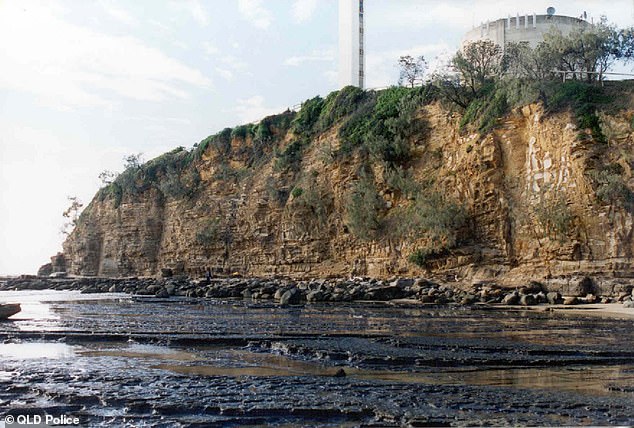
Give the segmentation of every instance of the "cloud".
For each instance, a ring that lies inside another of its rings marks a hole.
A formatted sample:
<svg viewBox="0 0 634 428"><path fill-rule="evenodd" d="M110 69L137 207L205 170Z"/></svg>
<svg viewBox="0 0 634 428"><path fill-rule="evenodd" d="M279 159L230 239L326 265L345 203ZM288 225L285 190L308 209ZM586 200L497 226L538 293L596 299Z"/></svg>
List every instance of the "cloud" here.
<svg viewBox="0 0 634 428"><path fill-rule="evenodd" d="M319 51L317 50L312 52L308 55L300 56L295 56L287 58L284 62L285 65L290 66L299 66L307 62L325 62L334 61L335 55L333 50L323 50Z"/></svg>
<svg viewBox="0 0 634 428"><path fill-rule="evenodd" d="M221 51L214 44L206 40L203 44L203 50L207 56L212 56L217 54Z"/></svg>
<svg viewBox="0 0 634 428"><path fill-rule="evenodd" d="M139 39L128 36L113 36L65 22L40 4L6 2L0 4L0 63L4 65L0 78L0 88L32 93L44 103L63 109L79 107L111 107L113 102L113 96L145 101L160 101L176 98L187 98L189 93L182 86L187 85L208 89L212 86L211 80L199 71L182 63L147 45Z"/></svg>
<svg viewBox="0 0 634 428"><path fill-rule="evenodd" d="M313 15L316 9L318 4L317 0L296 0L292 7L292 17L296 23L302 23L308 21Z"/></svg>
<svg viewBox="0 0 634 428"><path fill-rule="evenodd" d="M244 61L232 55L226 55L219 58L219 61L234 71L239 72L246 72L249 68L248 64Z"/></svg>
<svg viewBox="0 0 634 428"><path fill-rule="evenodd" d="M126 10L118 7L111 1L101 1L100 3L102 7L110 17L117 21L127 25L136 25L137 23L136 19Z"/></svg>
<svg viewBox="0 0 634 428"><path fill-rule="evenodd" d="M205 9L198 0L187 0L189 1L182 2L182 6L187 10L193 19L201 25L205 26L209 24L209 17Z"/></svg>
<svg viewBox="0 0 634 428"><path fill-rule="evenodd" d="M232 81L234 78L234 73L230 70L218 67L215 67L215 71L224 79L228 81Z"/></svg>
<svg viewBox="0 0 634 428"><path fill-rule="evenodd" d="M264 8L262 0L238 0L238 9L242 16L254 26L261 29L268 29L272 21L272 15L270 11Z"/></svg>
<svg viewBox="0 0 634 428"><path fill-rule="evenodd" d="M265 101L264 97L258 95L250 98L237 100L237 106L232 111L237 116L241 123L250 123L258 121L269 115L276 114L283 111L288 107L269 107L265 106Z"/></svg>

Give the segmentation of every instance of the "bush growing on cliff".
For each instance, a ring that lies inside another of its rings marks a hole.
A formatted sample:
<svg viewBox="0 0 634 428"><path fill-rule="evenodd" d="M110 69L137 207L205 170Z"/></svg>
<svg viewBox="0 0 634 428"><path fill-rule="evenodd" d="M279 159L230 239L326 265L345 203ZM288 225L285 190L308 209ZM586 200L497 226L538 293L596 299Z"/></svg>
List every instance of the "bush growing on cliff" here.
<svg viewBox="0 0 634 428"><path fill-rule="evenodd" d="M540 193L538 202L534 207L534 214L541 229L547 237L557 238L562 242L570 232L574 223L574 217L568 205L565 195L557 190L546 186Z"/></svg>
<svg viewBox="0 0 634 428"><path fill-rule="evenodd" d="M372 96L372 92L367 92L355 86L347 86L339 90L329 94L324 101L321 113L319 118L318 125L318 130L325 130L331 127L339 120L352 114L366 98Z"/></svg>
<svg viewBox="0 0 634 428"><path fill-rule="evenodd" d="M620 207L630 212L634 212L634 192L628 186L623 176L624 172L623 167L618 164L612 164L606 166L600 170L591 172L590 175L596 183L596 194L599 201L604 204Z"/></svg>
<svg viewBox="0 0 634 428"><path fill-rule="evenodd" d="M304 188L299 187L295 187L291 193L293 197L291 203L287 205L287 210L292 210L294 218L297 219L296 224L303 233L313 234L318 233L326 227L331 197L325 189L314 182Z"/></svg>
<svg viewBox="0 0 634 428"><path fill-rule="evenodd" d="M392 87L367 97L341 127L338 134L342 140L338 155L346 155L356 148L360 148L377 160L390 166L394 166L407 162L410 158L410 141L411 136L422 131L425 127L423 121L416 117L418 107L430 99L430 87L425 86L417 88Z"/></svg>
<svg viewBox="0 0 634 428"><path fill-rule="evenodd" d="M303 150L310 140L304 139L296 139L289 144L285 149L280 152L276 152L276 158L274 168L277 171L283 171L290 170L295 172L299 170L302 160Z"/></svg>
<svg viewBox="0 0 634 428"><path fill-rule="evenodd" d="M363 174L353 187L349 195L346 208L348 224L351 232L357 237L363 240L370 240L377 237L379 232L381 223L380 218L380 213L384 208L385 204L378 192L373 178L368 174Z"/></svg>
<svg viewBox="0 0 634 428"><path fill-rule="evenodd" d="M584 129L589 129L594 140L601 143L606 143L607 141L601 129L600 120L596 112L599 107L608 103L612 100L606 93L602 87L579 81L574 80L563 83L558 83L547 87L547 102L548 108L552 111L558 111L568 108L572 109L576 117L579 128ZM581 138L584 138L582 133Z"/></svg>
<svg viewBox="0 0 634 428"><path fill-rule="evenodd" d="M207 248L211 246L219 240L220 236L220 221L217 217L206 221L200 228L196 233L195 240L197 244L203 247Z"/></svg>
<svg viewBox="0 0 634 428"><path fill-rule="evenodd" d="M302 103L301 109L296 115L292 125L294 132L298 134L309 135L313 133L316 124L321 114L325 102L321 97L317 96Z"/></svg>

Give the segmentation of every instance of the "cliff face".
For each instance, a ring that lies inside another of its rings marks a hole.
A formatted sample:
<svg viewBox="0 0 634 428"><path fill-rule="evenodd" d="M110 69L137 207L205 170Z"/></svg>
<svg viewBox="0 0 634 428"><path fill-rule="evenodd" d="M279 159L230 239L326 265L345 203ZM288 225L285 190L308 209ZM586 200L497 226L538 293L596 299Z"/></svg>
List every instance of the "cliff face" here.
<svg viewBox="0 0 634 428"><path fill-rule="evenodd" d="M572 113L546 113L539 104L517 109L501 120L495 130L485 135L459 132L459 116L433 102L418 109L416 118L427 125L408 138L412 154L400 169L416 183L425 183L434 191L461 203L468 217L458 231L456 243L415 265L407 257L438 237L427 234L390 234L388 230L410 219L399 215L412 207L412 197L388 184L388 171L359 151L344 158L333 156L342 145L338 123L311 136L291 168L280 167L280 155L298 140L292 130L271 128L275 142L264 148L256 163L246 155L258 144L253 136L233 135L223 151L209 145L187 168L197 172L196 190L185 196L172 196L155 185L115 197L102 191L84 211L76 228L64 244L64 253L70 274L117 276L158 274L163 267L196 275L208 270L259 276L278 274L298 277L424 275L465 282L492 280L512 286L531 279L561 284L578 275L596 275L605 278L632 278L633 219L626 192L633 188L632 170L634 135L630 126L633 112L626 109L601 114L601 127L608 143L596 141L588 131L578 128ZM383 232L361 240L350 226L351 195L360 178L365 164L378 191Z"/></svg>

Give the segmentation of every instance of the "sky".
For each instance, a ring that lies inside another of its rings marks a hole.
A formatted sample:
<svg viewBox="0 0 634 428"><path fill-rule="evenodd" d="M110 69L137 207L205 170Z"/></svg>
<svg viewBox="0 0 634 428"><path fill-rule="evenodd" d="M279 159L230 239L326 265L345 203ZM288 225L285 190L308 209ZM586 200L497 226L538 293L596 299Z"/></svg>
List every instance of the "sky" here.
<svg viewBox="0 0 634 428"><path fill-rule="evenodd" d="M0 0L0 274L33 273L62 247L62 212L69 206L68 196L76 196L87 205L101 185L97 175L104 170L121 171L124 156L141 153L146 161L178 146L189 147L226 127L259 120L266 115L281 112L310 98L337 90L338 0ZM620 26L634 25L634 2L630 0L599 0L533 1L529 7L524 0L439 1L435 0L365 0L365 14L367 87L381 87L396 84L398 77L397 59L402 55L424 55L430 63L454 53L464 33L481 22L517 14L545 13L547 6L555 6L558 14L578 16L584 11L596 19L603 14Z"/></svg>

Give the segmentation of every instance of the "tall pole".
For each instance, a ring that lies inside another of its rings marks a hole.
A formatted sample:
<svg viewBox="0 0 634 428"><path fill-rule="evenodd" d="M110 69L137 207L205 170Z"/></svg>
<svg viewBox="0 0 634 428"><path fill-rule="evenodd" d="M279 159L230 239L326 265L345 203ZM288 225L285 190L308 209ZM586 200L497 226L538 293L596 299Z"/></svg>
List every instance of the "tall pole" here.
<svg viewBox="0 0 634 428"><path fill-rule="evenodd" d="M365 64L365 54L364 50L365 46L364 25L364 0L359 0L359 83L359 87L363 89L364 87L365 76L364 72Z"/></svg>

